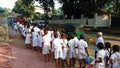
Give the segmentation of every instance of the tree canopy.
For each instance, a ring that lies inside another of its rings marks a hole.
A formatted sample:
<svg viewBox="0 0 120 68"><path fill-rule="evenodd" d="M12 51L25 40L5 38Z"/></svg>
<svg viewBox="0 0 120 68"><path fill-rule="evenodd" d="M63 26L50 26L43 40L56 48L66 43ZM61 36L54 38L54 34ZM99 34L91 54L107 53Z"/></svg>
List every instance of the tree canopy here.
<svg viewBox="0 0 120 68"><path fill-rule="evenodd" d="M64 14L67 15L68 19L69 17L70 19L71 15L74 15L75 18L80 18L81 17L81 13L82 14L87 17L94 17L92 16L96 13L100 13L104 11L102 11L103 6L104 8L106 4L110 4L112 0L57 0L63 4L62 9Z"/></svg>
<svg viewBox="0 0 120 68"><path fill-rule="evenodd" d="M35 9L34 2L30 0L17 0L17 2L16 2L14 7L13 10L14 12L22 15L23 16L27 18L32 18L35 12Z"/></svg>

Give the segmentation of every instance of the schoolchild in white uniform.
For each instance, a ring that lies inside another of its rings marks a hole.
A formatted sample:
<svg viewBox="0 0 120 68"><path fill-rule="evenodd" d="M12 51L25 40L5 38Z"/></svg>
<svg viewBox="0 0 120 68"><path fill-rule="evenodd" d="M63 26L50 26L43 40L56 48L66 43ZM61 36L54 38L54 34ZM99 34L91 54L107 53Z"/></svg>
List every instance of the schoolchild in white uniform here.
<svg viewBox="0 0 120 68"><path fill-rule="evenodd" d="M78 41L79 41L75 32L73 35L74 39L73 37L75 43L75 47ZM75 52L76 50L76 54L78 54L78 49L76 47Z"/></svg>
<svg viewBox="0 0 120 68"><path fill-rule="evenodd" d="M70 59L70 67L73 66L74 67L76 57L75 46L75 42L73 38L74 38L73 35L69 41L68 40L68 45L69 49L68 56Z"/></svg>
<svg viewBox="0 0 120 68"><path fill-rule="evenodd" d="M26 36L27 26L24 25L21 32L22 34L24 40Z"/></svg>
<svg viewBox="0 0 120 68"><path fill-rule="evenodd" d="M105 42L105 53L106 53L104 61L105 61L106 68L108 68L108 66L110 63L109 58L110 60L111 50L111 43L109 42Z"/></svg>
<svg viewBox="0 0 120 68"><path fill-rule="evenodd" d="M17 33L18 30L17 23L14 23L14 28Z"/></svg>
<svg viewBox="0 0 120 68"><path fill-rule="evenodd" d="M88 57L89 56L87 48L88 46L87 42L84 40L84 35L82 35L84 34L80 35L80 39L77 43L78 51L78 56L80 68L87 68L86 67L86 61L85 63L86 53ZM84 66L82 67L82 62L84 62Z"/></svg>
<svg viewBox="0 0 120 68"><path fill-rule="evenodd" d="M25 40L26 48L32 48L30 47L31 39L31 32L29 26L27 26L27 31L25 32L26 34Z"/></svg>
<svg viewBox="0 0 120 68"><path fill-rule="evenodd" d="M62 62L63 54L63 50L62 52L63 47L61 39L58 38L58 34L56 34L54 35L55 39L53 41L52 46L53 44L54 52L55 64L56 68L58 68L60 65L60 68L62 68Z"/></svg>
<svg viewBox="0 0 120 68"><path fill-rule="evenodd" d="M104 59L106 54L104 48L104 44L100 42L100 44L99 42L97 46L99 50L98 51L96 57L95 62L94 65L95 63L95 68L105 68L106 67L105 64Z"/></svg>
<svg viewBox="0 0 120 68"><path fill-rule="evenodd" d="M33 28L36 33L38 33L40 30L35 23Z"/></svg>
<svg viewBox="0 0 120 68"><path fill-rule="evenodd" d="M44 27L42 27L41 31L42 37L44 34L44 29L45 31Z"/></svg>
<svg viewBox="0 0 120 68"><path fill-rule="evenodd" d="M41 29L38 33L38 37L37 42L41 53L42 47L42 36Z"/></svg>
<svg viewBox="0 0 120 68"><path fill-rule="evenodd" d="M67 54L68 48L67 43L68 43L67 39L67 35L63 34L62 35L62 39L61 39L63 47L63 51L62 49L63 53L62 63L64 68L64 62L67 63L68 66L67 59Z"/></svg>
<svg viewBox="0 0 120 68"><path fill-rule="evenodd" d="M119 47L120 49L119 45L113 45L112 49L113 51L113 52L110 58L110 64L108 68L120 68L119 62L120 58Z"/></svg>
<svg viewBox="0 0 120 68"><path fill-rule="evenodd" d="M73 38L75 45L73 46L76 46L78 41L78 39L76 33L74 33L73 36L75 38ZM78 54L78 48L75 48L75 52L77 56ZM76 60L75 58L75 63L73 64L76 64Z"/></svg>
<svg viewBox="0 0 120 68"><path fill-rule="evenodd" d="M32 45L35 51L36 49L37 45L38 47L37 40L38 34L33 30L35 29L32 29Z"/></svg>
<svg viewBox="0 0 120 68"><path fill-rule="evenodd" d="M48 62L49 61L49 57L50 45L50 40L48 40L49 38L47 34L49 33L47 32L49 31L45 30L45 33L42 39L43 41L43 45L42 54L43 54L45 58L45 62Z"/></svg>

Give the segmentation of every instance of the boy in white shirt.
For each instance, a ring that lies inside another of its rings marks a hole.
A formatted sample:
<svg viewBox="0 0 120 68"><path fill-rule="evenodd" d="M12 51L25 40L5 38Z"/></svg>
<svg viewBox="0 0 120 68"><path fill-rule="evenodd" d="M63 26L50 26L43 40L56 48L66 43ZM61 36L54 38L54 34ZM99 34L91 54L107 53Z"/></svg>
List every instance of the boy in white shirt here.
<svg viewBox="0 0 120 68"><path fill-rule="evenodd" d="M44 54L45 60L45 62L48 62L49 60L49 55L50 45L50 41L48 40L49 38L47 34L49 32L46 30L44 35L42 39L43 41L43 45L42 54Z"/></svg>
<svg viewBox="0 0 120 68"><path fill-rule="evenodd" d="M80 39L77 43L78 51L78 56L80 68L82 68L82 62L83 60L84 64L83 68L87 67L86 66L85 57L86 59L86 53L89 57L88 50L87 49L88 45L86 41L84 41L84 35L82 35L84 34L80 35Z"/></svg>
<svg viewBox="0 0 120 68"><path fill-rule="evenodd" d="M74 66L76 57L75 46L75 42L73 38L74 38L73 35L69 41L68 40L68 45L69 49L68 56L70 59L70 68L71 66L72 64L74 68Z"/></svg>
<svg viewBox="0 0 120 68"><path fill-rule="evenodd" d="M69 63L67 61L67 50L68 52L67 46L68 48L67 44L68 42L66 38L67 37L66 34L62 34L62 39L61 39L63 47L63 51L62 49L63 53L62 64L63 68L64 67L64 63L67 63L67 66L69 66Z"/></svg>
<svg viewBox="0 0 120 68"><path fill-rule="evenodd" d="M62 68L62 62L63 54L62 50L63 48L61 39L58 38L58 34L56 34L54 35L55 39L53 41L52 46L53 44L54 52L55 64L56 68L59 68L60 65L60 68ZM59 66L58 67L58 65L59 65Z"/></svg>

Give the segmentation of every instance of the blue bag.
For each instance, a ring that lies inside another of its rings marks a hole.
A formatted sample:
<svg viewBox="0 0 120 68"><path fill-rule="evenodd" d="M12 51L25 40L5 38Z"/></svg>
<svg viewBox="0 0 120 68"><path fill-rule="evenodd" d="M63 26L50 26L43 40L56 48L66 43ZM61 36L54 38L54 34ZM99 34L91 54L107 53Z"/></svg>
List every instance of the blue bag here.
<svg viewBox="0 0 120 68"><path fill-rule="evenodd" d="M86 58L86 63L89 64L90 64L90 57L88 55Z"/></svg>

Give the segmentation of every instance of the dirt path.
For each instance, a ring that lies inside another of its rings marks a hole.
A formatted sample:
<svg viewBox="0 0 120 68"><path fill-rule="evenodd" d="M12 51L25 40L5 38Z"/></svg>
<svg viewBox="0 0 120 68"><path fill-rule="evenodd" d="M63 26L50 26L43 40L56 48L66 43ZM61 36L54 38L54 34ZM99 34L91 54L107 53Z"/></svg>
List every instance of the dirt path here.
<svg viewBox="0 0 120 68"><path fill-rule="evenodd" d="M12 52L12 57L11 55L12 58L10 60L11 68L56 68L54 66L54 62L53 61L46 63L44 61L44 56L39 52L29 49L25 48L24 40L22 39L19 33L15 33L14 31L11 31L12 36L11 34L10 38L11 36L10 41L11 42L7 45L11 48Z"/></svg>
<svg viewBox="0 0 120 68"><path fill-rule="evenodd" d="M54 63L46 63L45 64L43 55L38 52L24 48L17 47L15 46L11 46L12 48L13 53L12 53L14 58L12 62L12 68L54 68Z"/></svg>

